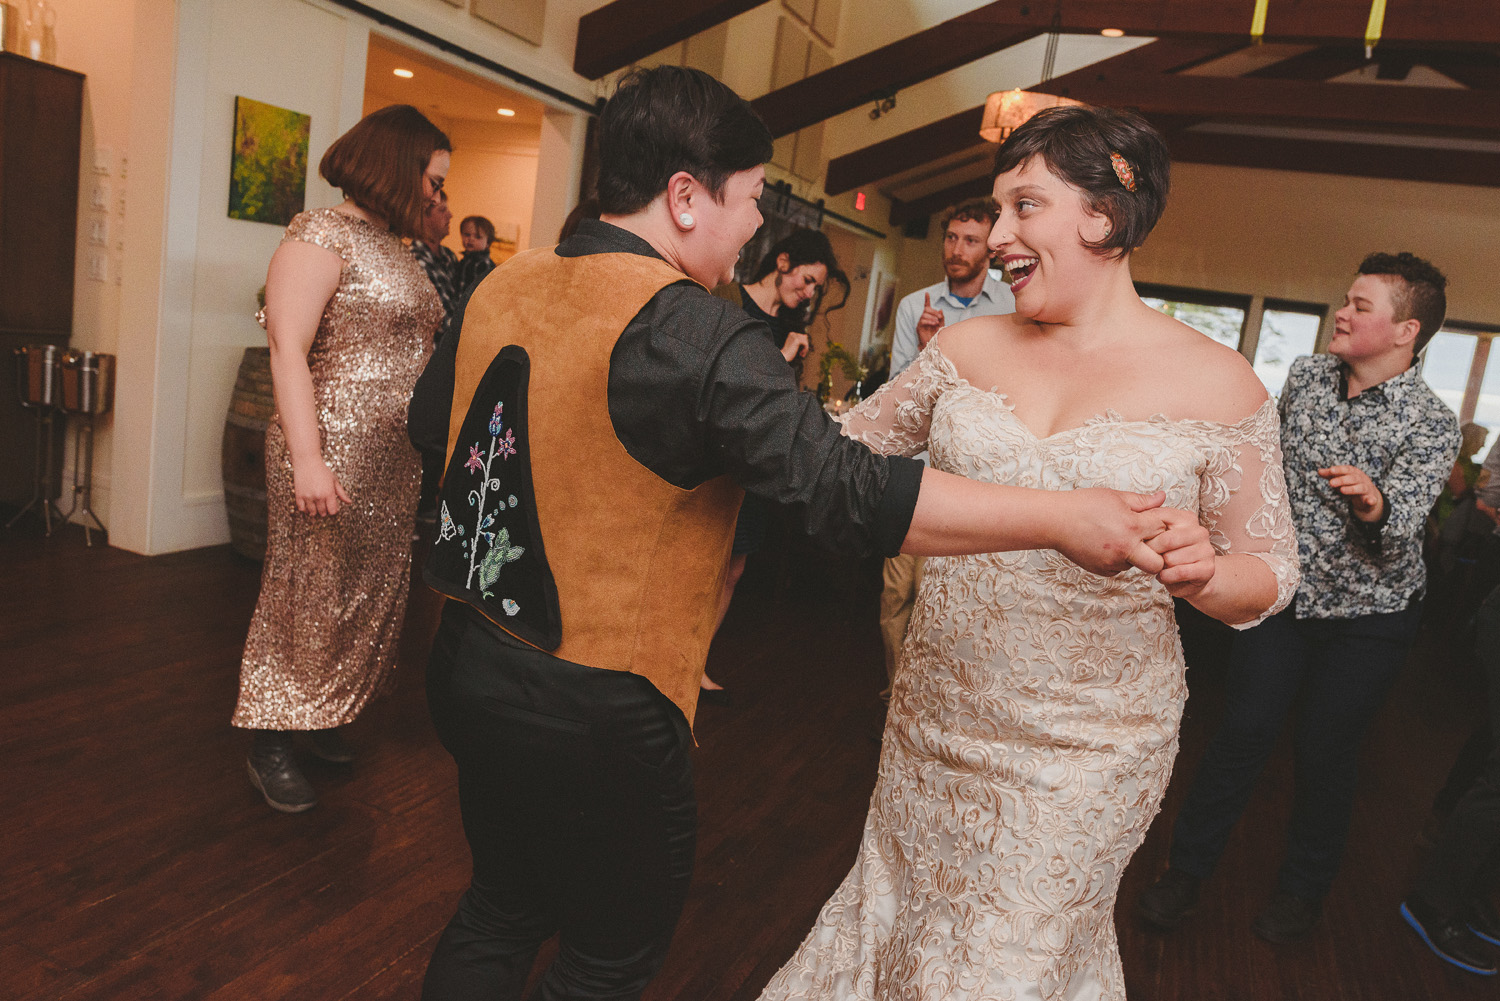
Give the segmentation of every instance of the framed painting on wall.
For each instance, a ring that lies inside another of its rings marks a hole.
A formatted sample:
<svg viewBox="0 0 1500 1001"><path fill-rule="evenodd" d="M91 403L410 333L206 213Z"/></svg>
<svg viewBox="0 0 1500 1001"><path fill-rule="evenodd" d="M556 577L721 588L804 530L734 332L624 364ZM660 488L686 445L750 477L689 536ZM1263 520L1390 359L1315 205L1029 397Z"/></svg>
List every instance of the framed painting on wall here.
<svg viewBox="0 0 1500 1001"><path fill-rule="evenodd" d="M305 207L311 116L243 97L236 96L228 214L232 218L284 226Z"/></svg>

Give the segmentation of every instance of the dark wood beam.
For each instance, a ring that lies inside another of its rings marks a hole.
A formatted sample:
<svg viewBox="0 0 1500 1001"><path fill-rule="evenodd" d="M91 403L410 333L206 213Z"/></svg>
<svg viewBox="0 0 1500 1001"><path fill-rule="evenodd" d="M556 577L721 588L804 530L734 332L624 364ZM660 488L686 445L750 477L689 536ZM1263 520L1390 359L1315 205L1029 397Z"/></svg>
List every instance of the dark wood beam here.
<svg viewBox="0 0 1500 1001"><path fill-rule="evenodd" d="M1500 90L1500 57L1493 53L1461 52L1430 52L1421 54L1416 61L1433 69L1470 88L1488 90Z"/></svg>
<svg viewBox="0 0 1500 1001"><path fill-rule="evenodd" d="M934 214L951 205L969 198L981 197L991 193L992 182L988 176L968 180L933 193L907 202L891 200L890 225L900 226L911 220Z"/></svg>
<svg viewBox="0 0 1500 1001"><path fill-rule="evenodd" d="M588 79L596 79L761 5L767 0L678 0L668 3L657 0L615 0L579 18L573 69Z"/></svg>
<svg viewBox="0 0 1500 1001"><path fill-rule="evenodd" d="M983 111L981 105L830 160L824 190L833 195L918 167L935 159L976 144ZM1080 80L1103 73L1125 70L1135 73L1161 73L1192 66L1234 50L1246 44L1245 39L1163 40L1144 45L1055 79L1054 84L1066 87L1075 77Z"/></svg>
<svg viewBox="0 0 1500 1001"><path fill-rule="evenodd" d="M1365 177L1500 187L1500 153L1454 150L1433 150L1419 147L1264 137L1178 130L1171 121L1151 119L1166 136L1175 162L1208 164ZM959 201L988 194L992 186L988 178L974 178L911 201L891 201L890 224L898 227L916 218L930 216Z"/></svg>
<svg viewBox="0 0 1500 1001"><path fill-rule="evenodd" d="M1361 44L1341 46L1321 46L1244 74L1247 77L1313 81L1326 81L1343 74L1361 68L1367 64Z"/></svg>
<svg viewBox="0 0 1500 1001"><path fill-rule="evenodd" d="M1231 36L1248 39L1251 3L1214 0L1056 0L1056 4L998 0L763 96L752 103L776 136L785 135L873 100L881 92L908 87L1051 29L1055 10L1063 33L1095 33L1109 27L1123 30L1127 35L1172 38ZM1472 48L1500 46L1500 7L1491 0L1406 0L1388 10L1381 45L1383 50L1410 46ZM1268 19L1266 41L1343 45L1363 38L1369 12L1369 0L1320 0L1315 3L1279 3Z"/></svg>
<svg viewBox="0 0 1500 1001"><path fill-rule="evenodd" d="M971 20L967 14L840 64L756 99L752 105L775 136L783 136L874 100L880 95L903 89L1038 35L1037 28Z"/></svg>
<svg viewBox="0 0 1500 1001"><path fill-rule="evenodd" d="M1194 116L1217 119L1268 119L1283 124L1352 124L1380 128L1402 128L1488 136L1500 131L1500 96L1493 92L1393 85L1323 83L1259 78L1101 73L1096 80L1048 81L1031 89L1066 96L1088 103L1138 108L1141 112Z"/></svg>
<svg viewBox="0 0 1500 1001"><path fill-rule="evenodd" d="M1168 138L1174 161L1341 175L1500 187L1500 154L1480 151L1438 150L1409 146L1367 144L1187 131Z"/></svg>
<svg viewBox="0 0 1500 1001"><path fill-rule="evenodd" d="M915 168L978 142L978 133L984 109L981 105L830 160L828 164L824 189L831 196Z"/></svg>

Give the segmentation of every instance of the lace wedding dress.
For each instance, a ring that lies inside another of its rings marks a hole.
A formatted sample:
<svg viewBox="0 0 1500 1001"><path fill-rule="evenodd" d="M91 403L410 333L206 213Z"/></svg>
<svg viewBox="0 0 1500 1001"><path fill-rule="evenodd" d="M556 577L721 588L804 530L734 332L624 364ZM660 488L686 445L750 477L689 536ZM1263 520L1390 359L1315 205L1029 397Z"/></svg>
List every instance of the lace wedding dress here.
<svg viewBox="0 0 1500 1001"><path fill-rule="evenodd" d="M803 944L762 993L762 1001L801 998L847 1001L998 1001L1126 998L1112 915L1120 877L1157 811L1170 776L1185 693L1183 661L1171 598L1155 578L1135 569L1110 578L1091 575L1052 550L928 559L891 698L876 784L857 860ZM1297 587L1296 547L1280 462L1277 413L1270 401L1236 425L1190 420L1127 420L1112 411L1043 439L1017 420L1004 395L968 384L934 344L904 374L844 418L846 433L882 453L914 455L927 447L934 467L977 480L1054 490L1099 486L1146 493L1165 489L1169 506L1199 513L1217 551L1255 554L1275 572L1279 593L1270 614L1284 607Z"/></svg>

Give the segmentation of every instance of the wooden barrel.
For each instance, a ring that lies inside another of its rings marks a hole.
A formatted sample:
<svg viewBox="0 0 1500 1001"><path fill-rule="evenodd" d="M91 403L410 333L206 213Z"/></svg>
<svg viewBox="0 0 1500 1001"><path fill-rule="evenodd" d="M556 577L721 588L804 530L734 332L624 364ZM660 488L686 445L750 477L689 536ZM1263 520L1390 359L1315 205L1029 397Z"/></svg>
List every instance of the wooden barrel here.
<svg viewBox="0 0 1500 1001"><path fill-rule="evenodd" d="M224 492L232 548L242 556L261 562L265 556L267 525L265 474L265 432L274 412L269 347L253 347L245 349L226 418L221 455Z"/></svg>

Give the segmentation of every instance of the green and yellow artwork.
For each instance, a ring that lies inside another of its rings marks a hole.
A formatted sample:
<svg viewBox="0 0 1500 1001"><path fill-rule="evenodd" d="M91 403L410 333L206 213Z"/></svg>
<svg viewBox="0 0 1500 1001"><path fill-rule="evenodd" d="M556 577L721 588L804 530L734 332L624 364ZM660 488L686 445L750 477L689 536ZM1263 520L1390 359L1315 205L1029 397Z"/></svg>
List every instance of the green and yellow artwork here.
<svg viewBox="0 0 1500 1001"><path fill-rule="evenodd" d="M228 217L284 226L305 207L311 116L243 97L236 97L234 137L228 208Z"/></svg>

